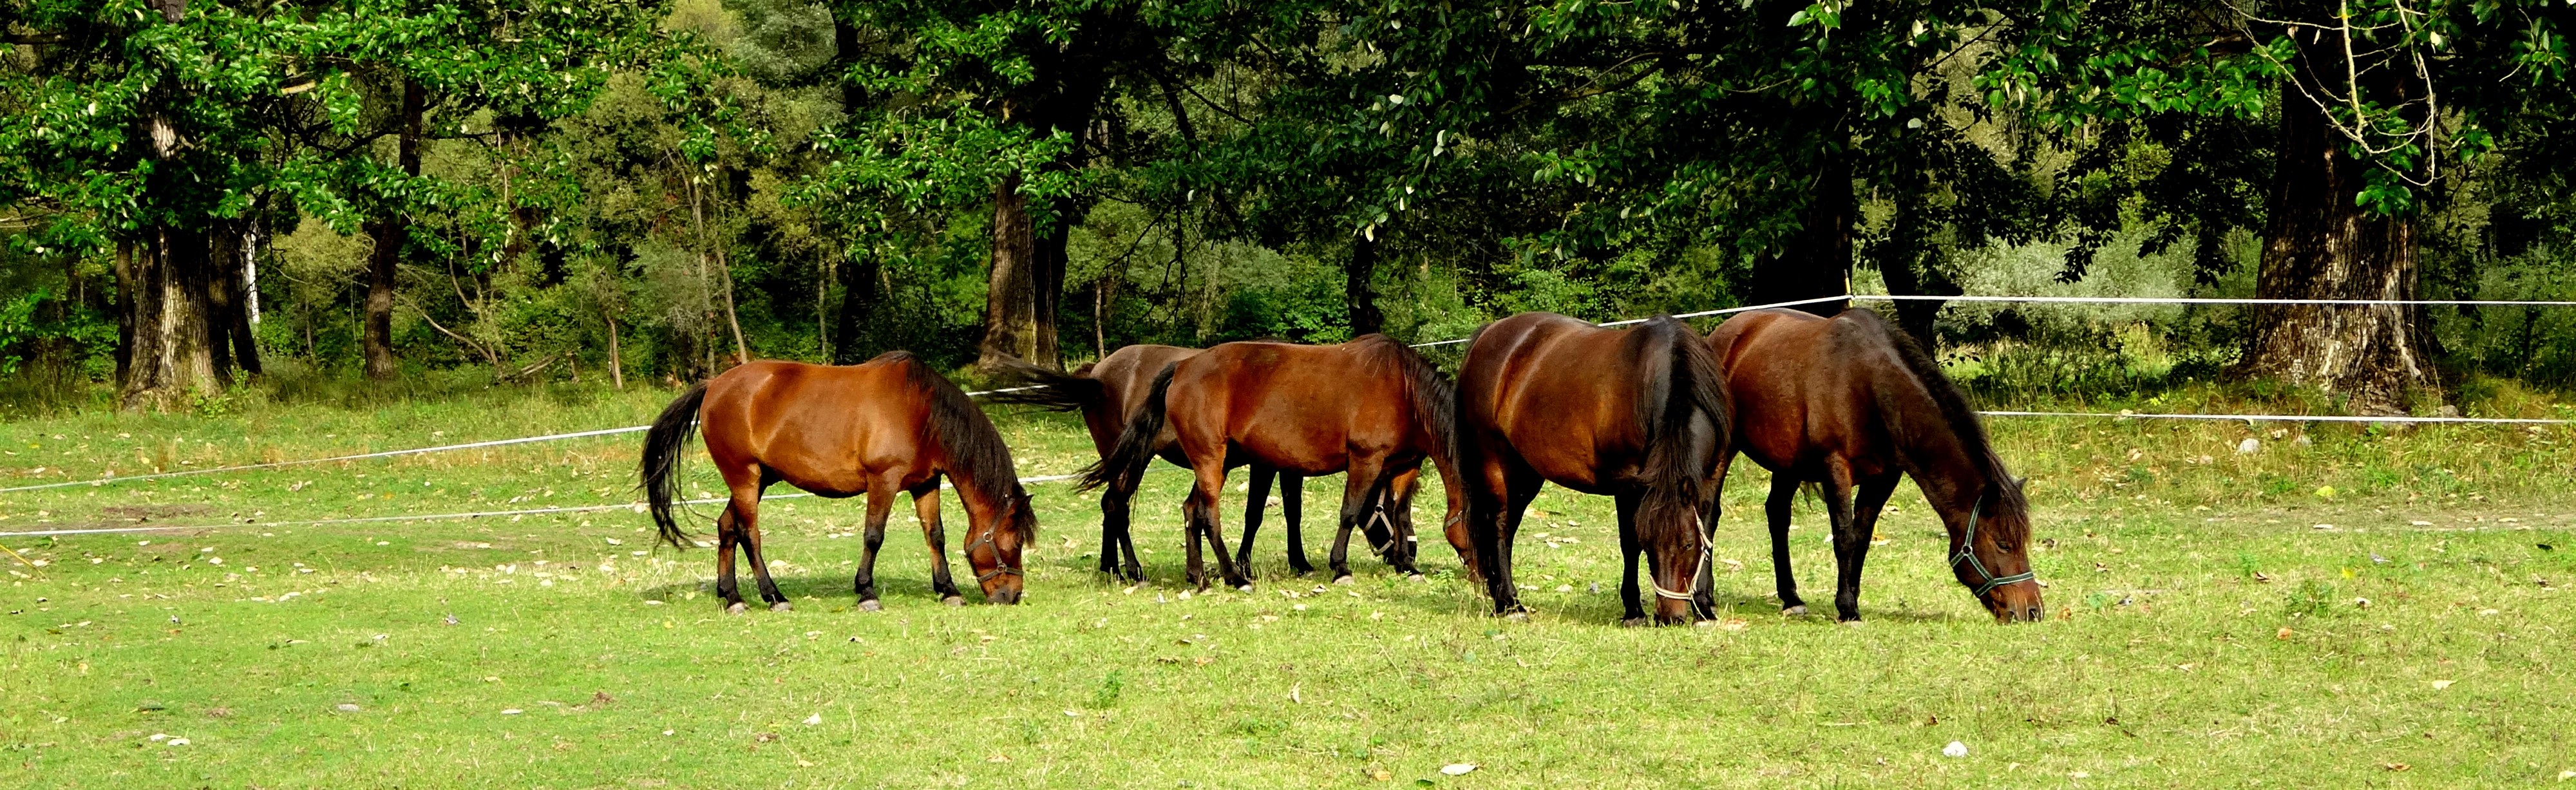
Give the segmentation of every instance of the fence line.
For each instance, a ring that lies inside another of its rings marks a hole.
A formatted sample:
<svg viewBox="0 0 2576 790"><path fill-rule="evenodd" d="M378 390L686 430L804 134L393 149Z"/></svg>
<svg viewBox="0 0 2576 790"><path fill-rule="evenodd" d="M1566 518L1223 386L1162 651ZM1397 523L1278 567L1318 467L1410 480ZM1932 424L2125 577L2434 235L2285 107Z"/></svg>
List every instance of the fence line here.
<svg viewBox="0 0 2576 790"><path fill-rule="evenodd" d="M2242 414L2142 413L2124 411L2118 412L1996 411L1981 411L1981 415L2016 417L2057 417L2127 419L2182 419L2187 420L2341 422L2355 423L2512 424L2547 425L2576 424L2576 420L2535 418L2423 417L2401 416L2294 415Z"/></svg>
<svg viewBox="0 0 2576 790"><path fill-rule="evenodd" d="M1848 294L1677 314L1672 317L1685 319L1847 300L1896 301L2080 303L2113 304L2226 304L2576 306L2576 301L2308 299L2205 298L2185 297L2098 297ZM78 486L86 486L369 459L647 431L649 426L626 427L341 456L0 488L0 494ZM2077 412L1988 411L1988 416L2075 417L2165 419L2418 423L2576 424L2576 420L2449 417L2189 414L2128 414ZM966 392L969 397L1041 389L1044 384ZM1472 337L1412 344L1419 348L1466 343ZM1638 324L1652 318L1634 318L1601 323L1604 327Z"/></svg>
<svg viewBox="0 0 2576 790"><path fill-rule="evenodd" d="M641 501L616 504L434 514L425 514L212 524L148 526L0 532L0 538L69 536L74 535L136 533L252 527L268 527L448 520L508 516L563 514L623 510L642 511L647 505ZM1046 483L1071 479L1079 475L1067 474L1019 478L1022 484ZM677 505L698 505L730 502L728 497L675 500ZM762 502L778 500L816 497L811 493L800 492L762 496ZM941 489L952 487L943 479Z"/></svg>
<svg viewBox="0 0 2576 790"><path fill-rule="evenodd" d="M2270 299L2248 298L2181 297L1976 296L1900 295L1882 294L1853 294L1842 298L1877 301L2008 302L2108 304L2238 304L2432 306L2442 305L2482 306L2576 306L2576 301L2452 300L2318 299Z"/></svg>

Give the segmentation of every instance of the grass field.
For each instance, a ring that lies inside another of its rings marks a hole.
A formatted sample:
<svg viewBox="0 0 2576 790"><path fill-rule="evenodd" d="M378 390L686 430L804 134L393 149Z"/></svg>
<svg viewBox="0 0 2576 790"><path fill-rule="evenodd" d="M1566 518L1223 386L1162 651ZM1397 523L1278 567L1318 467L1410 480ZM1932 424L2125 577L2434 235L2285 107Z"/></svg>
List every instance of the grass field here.
<svg viewBox="0 0 2576 790"><path fill-rule="evenodd" d="M1874 549L1860 627L1776 613L1753 476L1738 474L1720 533L1722 620L1710 628L1620 629L1609 502L1550 489L1523 530L1520 573L1537 614L1525 624L1493 620L1445 547L1426 535L1427 580L1404 580L1367 558L1349 587L1285 575L1275 511L1262 532L1257 592L1181 596L1177 510L1183 475L1150 474L1137 511L1151 584L1129 589L1095 575L1096 504L1055 485L1032 486L1044 520L1024 606L943 608L928 594L926 558L899 515L880 566L885 612L851 611L857 502L780 499L766 509L769 552L797 611L724 616L709 593L713 553L652 547L645 517L629 510L460 520L298 525L316 519L629 503L638 435L125 484L0 494L0 532L174 524L205 529L0 540L43 566L12 562L0 614L0 787L787 787L1094 786L1151 787L2498 786L2564 782L2576 769L2571 538L2576 518L2566 429L2432 428L2393 433L2327 426L1997 420L2006 457L2031 479L2048 622L1996 626L1945 572L1944 537L1908 485ZM0 487L639 424L670 392L500 391L366 406L251 404L217 416L70 415L0 424ZM1070 472L1090 454L1073 420L1056 415L1001 414L1025 474ZM1832 560L1811 502L1792 537L1811 601L1829 601ZM1310 481L1308 525L1321 533L1338 478ZM1417 523L1437 523L1437 494L1419 501ZM712 489L701 457L689 493Z"/></svg>

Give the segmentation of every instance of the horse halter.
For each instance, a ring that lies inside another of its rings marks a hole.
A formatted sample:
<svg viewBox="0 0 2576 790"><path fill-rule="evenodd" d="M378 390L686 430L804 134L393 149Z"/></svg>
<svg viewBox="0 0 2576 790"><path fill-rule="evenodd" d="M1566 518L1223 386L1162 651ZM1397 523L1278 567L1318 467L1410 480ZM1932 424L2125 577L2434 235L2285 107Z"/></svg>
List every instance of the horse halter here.
<svg viewBox="0 0 2576 790"><path fill-rule="evenodd" d="M2027 571L2009 576L1998 577L1984 567L1973 553L1973 540L1982 505L1982 496L1972 505L1961 547L1957 554L1952 557L1950 563L1954 568L1964 562L1979 575L1988 579L1983 583L1975 586L1972 594L1982 599L1992 590L2001 586L2035 579L2035 572Z"/></svg>
<svg viewBox="0 0 2576 790"><path fill-rule="evenodd" d="M976 579L979 585L1005 574L1022 577L1022 570L1002 561L994 536L1002 528L997 524L986 530L981 537L967 544L963 549L971 568L971 554L978 545L990 545L994 547L996 568L978 575Z"/></svg>

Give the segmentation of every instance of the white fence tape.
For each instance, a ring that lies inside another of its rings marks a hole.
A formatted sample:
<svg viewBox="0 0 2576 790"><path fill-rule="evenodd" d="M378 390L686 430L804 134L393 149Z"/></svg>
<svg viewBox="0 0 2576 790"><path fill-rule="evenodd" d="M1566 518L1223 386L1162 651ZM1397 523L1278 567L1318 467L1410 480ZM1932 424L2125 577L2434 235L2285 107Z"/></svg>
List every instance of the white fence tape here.
<svg viewBox="0 0 2576 790"><path fill-rule="evenodd" d="M1850 294L1702 311L1673 315L1685 319L1847 300L1898 301L2080 303L2117 304L2234 304L2576 306L2576 301L2282 299L2154 297L1959 296ZM368 459L647 431L650 426L630 426L588 431L341 456L0 488L0 493L107 484ZM2576 420L2445 417L2188 414L2140 414L2069 412L1988 411L1988 416L2081 417L2108 418L2413 423L2574 424ZM1041 389L1044 384L966 392L969 397ZM1467 343L1472 337L1412 344L1418 348ZM1641 323L1651 318L1635 318L1601 323L1606 327Z"/></svg>
<svg viewBox="0 0 2576 790"><path fill-rule="evenodd" d="M618 504L436 514L423 514L280 521L69 529L9 532L0 532L0 538L41 537L242 528L449 520L509 516L564 514L622 510L642 511L648 506L640 501ZM1044 483L1071 479L1079 475L1068 474L1019 478L1022 484ZM679 505L725 504L730 498L701 498L675 501ZM762 496L762 502L817 496L802 492ZM950 488L949 484L943 480L942 489Z"/></svg>
<svg viewBox="0 0 2576 790"><path fill-rule="evenodd" d="M118 477L111 477L6 488L0 488L0 493L7 493L77 486L89 486L219 473L370 459L586 437L629 433L647 430L649 426L627 427L419 448L310 459L286 461Z"/></svg>
<svg viewBox="0 0 2576 790"><path fill-rule="evenodd" d="M2544 425L2576 424L2574 419L2382 416L2157 413L2112 412L1982 411L1987 416L2104 418L2119 420L2132 419L2172 419L2195 420L2309 422L2468 424L2511 424Z"/></svg>

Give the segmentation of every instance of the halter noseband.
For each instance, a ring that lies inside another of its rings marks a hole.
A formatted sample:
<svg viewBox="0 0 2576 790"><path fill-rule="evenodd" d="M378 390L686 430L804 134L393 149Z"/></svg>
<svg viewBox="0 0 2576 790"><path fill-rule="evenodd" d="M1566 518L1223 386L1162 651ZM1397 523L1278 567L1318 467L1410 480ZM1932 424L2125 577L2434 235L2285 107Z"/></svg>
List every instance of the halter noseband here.
<svg viewBox="0 0 2576 790"><path fill-rule="evenodd" d="M1987 581L1974 587L1973 594L1981 599L1996 587L2035 579L2035 572L2027 571L2009 576L1998 577L1984 567L1973 553L1973 540L1982 505L1982 495L1972 504L1960 550L1951 559L1950 563L1954 568L1964 562L1980 576L1986 577Z"/></svg>
<svg viewBox="0 0 2576 790"><path fill-rule="evenodd" d="M994 545L996 568L981 574L976 579L979 585L1005 574L1016 576L1023 576L1021 570L1002 561L994 536L1001 529L999 524L985 531L981 537L967 544L963 550L971 566L971 555L977 545Z"/></svg>

